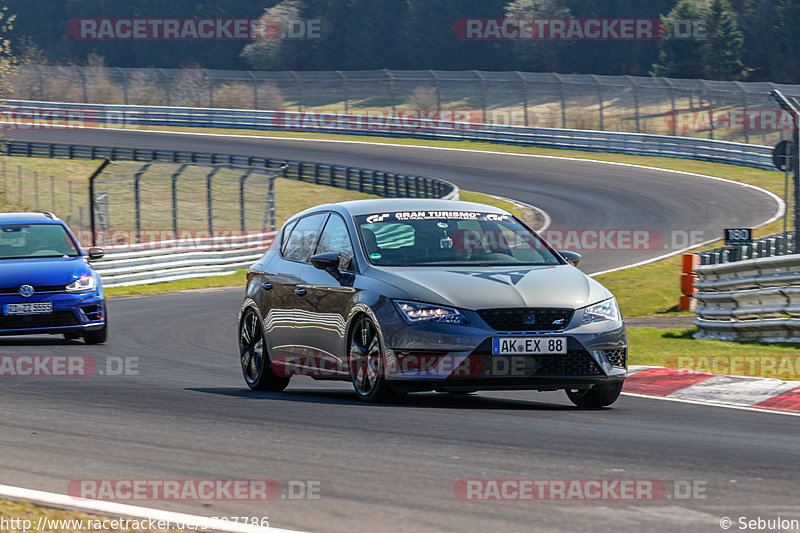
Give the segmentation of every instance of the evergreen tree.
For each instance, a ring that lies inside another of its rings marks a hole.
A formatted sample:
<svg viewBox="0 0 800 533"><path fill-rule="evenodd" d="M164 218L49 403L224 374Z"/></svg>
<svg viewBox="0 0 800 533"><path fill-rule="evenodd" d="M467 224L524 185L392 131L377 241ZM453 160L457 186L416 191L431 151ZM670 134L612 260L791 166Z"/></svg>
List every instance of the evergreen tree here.
<svg viewBox="0 0 800 533"><path fill-rule="evenodd" d="M709 45L708 49L707 66L708 78L722 80L729 80L741 77L744 67L742 59L744 40L735 13L733 13L727 0L711 0L710 15L708 26Z"/></svg>
<svg viewBox="0 0 800 533"><path fill-rule="evenodd" d="M680 0L667 16L662 17L666 33L660 42L659 49L659 62L653 66L653 75L658 76L686 78L702 78L707 75L707 67L709 43L705 35L696 35L691 26L698 21L709 20L709 11L704 0Z"/></svg>

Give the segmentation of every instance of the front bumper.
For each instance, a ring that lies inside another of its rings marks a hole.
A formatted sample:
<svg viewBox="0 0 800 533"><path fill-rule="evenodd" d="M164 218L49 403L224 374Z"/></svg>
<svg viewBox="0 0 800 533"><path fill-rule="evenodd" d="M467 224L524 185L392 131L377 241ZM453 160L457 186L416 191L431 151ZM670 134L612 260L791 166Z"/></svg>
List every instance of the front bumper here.
<svg viewBox="0 0 800 533"><path fill-rule="evenodd" d="M6 296L0 297L0 336L39 334L59 334L81 332L101 329L105 326L106 318L105 300L103 296L98 290L75 294L65 292L46 294L47 293L35 294L29 298L25 298L14 296ZM52 314L24 315L15 315L9 316L4 314L4 305L12 303L34 303L52 301L53 309Z"/></svg>
<svg viewBox="0 0 800 533"><path fill-rule="evenodd" d="M412 326L404 323L382 324L387 354L385 375L395 389L408 392L430 390L462 391L469 390L536 390L587 389L599 384L623 381L627 375L627 338L623 322L604 321L585 325L575 316L563 330L551 331L504 332L490 329L476 315L468 316L469 325L433 323ZM491 345L493 337L557 337L567 337L567 354L492 356Z"/></svg>

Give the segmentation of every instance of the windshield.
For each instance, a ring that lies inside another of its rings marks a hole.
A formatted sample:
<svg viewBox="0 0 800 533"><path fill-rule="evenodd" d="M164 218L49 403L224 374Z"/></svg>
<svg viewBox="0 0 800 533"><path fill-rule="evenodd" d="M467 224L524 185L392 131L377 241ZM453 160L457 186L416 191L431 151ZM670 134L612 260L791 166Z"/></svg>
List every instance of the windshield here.
<svg viewBox="0 0 800 533"><path fill-rule="evenodd" d="M381 266L460 266L557 265L562 263L539 236L527 228L511 215L465 211L405 211L407 212L380 213L355 217L367 256L373 264Z"/></svg>
<svg viewBox="0 0 800 533"><path fill-rule="evenodd" d="M0 259L6 259L30 257L75 257L80 255L75 243L62 225L58 224L13 224L9 225L0 225Z"/></svg>

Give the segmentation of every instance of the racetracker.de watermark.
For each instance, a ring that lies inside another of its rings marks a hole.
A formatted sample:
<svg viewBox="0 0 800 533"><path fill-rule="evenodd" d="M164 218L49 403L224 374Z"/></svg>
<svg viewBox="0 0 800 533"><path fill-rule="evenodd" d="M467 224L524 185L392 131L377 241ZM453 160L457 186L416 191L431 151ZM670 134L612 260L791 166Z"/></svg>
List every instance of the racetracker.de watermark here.
<svg viewBox="0 0 800 533"><path fill-rule="evenodd" d="M108 356L103 359L99 359L88 355L1 355L0 360L0 379L13 377L22 378L52 378L106 376L124 376L139 375L139 357L128 357Z"/></svg>
<svg viewBox="0 0 800 533"><path fill-rule="evenodd" d="M793 131L797 124L790 112L778 109L689 109L671 111L665 115L665 123L668 128L680 131L701 131L720 130L743 131Z"/></svg>
<svg viewBox="0 0 800 533"><path fill-rule="evenodd" d="M394 109L388 108L371 110L363 113L332 111L323 112L307 111L283 111L274 113L274 123L277 129L293 130L326 129L363 131L364 130L389 131L447 129L464 130L477 129L479 124L484 122L483 110L475 109L449 109L445 110L429 109Z"/></svg>
<svg viewBox="0 0 800 533"><path fill-rule="evenodd" d="M322 481L316 480L290 480L283 483L268 479L83 479L70 481L67 487L67 494L73 498L82 499L114 501L270 501L279 499L284 500L321 500Z"/></svg>
<svg viewBox="0 0 800 533"><path fill-rule="evenodd" d="M504 18L463 18L455 21L453 31L457 38L467 40L561 40L569 41L582 40L621 40L625 41L656 40L668 37L682 39L703 39L707 37L706 24L705 20L689 21L676 20L672 22L669 28L661 19L643 18L536 18L526 19Z"/></svg>
<svg viewBox="0 0 800 533"><path fill-rule="evenodd" d="M467 501L619 501L630 502L637 501L686 500L707 498L707 481L699 480L676 480L672 481L641 479L463 479L457 481L452 488L456 498Z"/></svg>
<svg viewBox="0 0 800 533"><path fill-rule="evenodd" d="M70 20L67 25L67 33L71 38L79 40L262 40L285 39L321 39L322 25L321 19L302 19L280 22L276 19L266 18L254 19L240 18L83 18Z"/></svg>
<svg viewBox="0 0 800 533"><path fill-rule="evenodd" d="M664 365L671 368L677 368L692 372L772 378L791 379L800 379L800 356L794 355L702 355L698 356L670 356L666 358Z"/></svg>
<svg viewBox="0 0 800 533"><path fill-rule="evenodd" d="M172 229L140 229L112 228L102 232L98 231L94 233L90 230L79 230L74 233L81 244L88 247L94 242L115 251L128 250L172 249L197 250L225 250L251 248L262 250L268 249L274 241L275 232L246 233L239 229L185 229L176 231Z"/></svg>

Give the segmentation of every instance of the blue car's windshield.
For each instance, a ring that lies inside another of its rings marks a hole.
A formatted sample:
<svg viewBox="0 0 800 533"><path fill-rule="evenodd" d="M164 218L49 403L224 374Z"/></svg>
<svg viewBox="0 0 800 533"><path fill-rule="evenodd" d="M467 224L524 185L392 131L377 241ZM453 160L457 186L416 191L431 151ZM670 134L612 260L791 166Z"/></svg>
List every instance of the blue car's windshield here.
<svg viewBox="0 0 800 533"><path fill-rule="evenodd" d="M383 266L462 266L557 265L562 263L539 236L528 229L511 215L462 211L405 211L407 212L381 213L355 217L367 256L373 264Z"/></svg>
<svg viewBox="0 0 800 533"><path fill-rule="evenodd" d="M32 257L75 257L80 255L75 243L62 225L58 224L0 224L0 259L10 259Z"/></svg>

